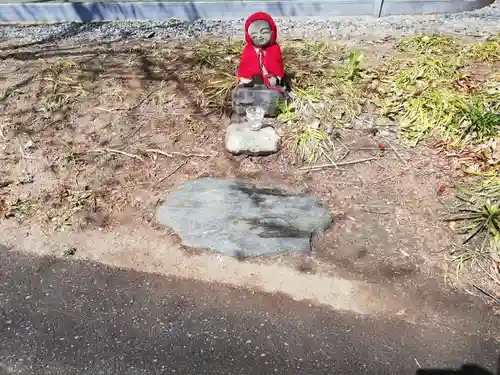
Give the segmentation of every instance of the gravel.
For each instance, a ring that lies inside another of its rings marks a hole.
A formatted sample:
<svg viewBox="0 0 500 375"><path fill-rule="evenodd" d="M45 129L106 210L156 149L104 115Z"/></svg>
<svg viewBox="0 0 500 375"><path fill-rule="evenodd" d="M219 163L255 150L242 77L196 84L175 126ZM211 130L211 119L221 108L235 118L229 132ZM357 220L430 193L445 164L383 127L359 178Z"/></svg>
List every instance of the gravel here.
<svg viewBox="0 0 500 375"><path fill-rule="evenodd" d="M375 39L383 37L405 35L422 32L440 32L482 37L500 32L500 0L496 0L493 5L478 10L452 14L411 16L393 16L381 18L369 17L337 17L326 20L318 20L278 19L277 23L282 37L327 37L335 39L349 39L362 38ZM15 44L51 42L65 40L70 40L74 42L127 40L142 38L162 39L243 36L244 20L225 21L203 20L187 22L172 19L161 22L123 22L47 24L37 25L0 25L0 43Z"/></svg>

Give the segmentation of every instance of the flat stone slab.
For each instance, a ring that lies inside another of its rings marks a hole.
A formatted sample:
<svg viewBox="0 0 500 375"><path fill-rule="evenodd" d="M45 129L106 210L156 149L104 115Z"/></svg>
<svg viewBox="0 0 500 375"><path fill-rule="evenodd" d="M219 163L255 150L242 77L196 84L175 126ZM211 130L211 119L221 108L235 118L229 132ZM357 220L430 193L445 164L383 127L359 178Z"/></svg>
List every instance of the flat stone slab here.
<svg viewBox="0 0 500 375"><path fill-rule="evenodd" d="M229 126L226 131L225 142L225 146L226 150L234 154L240 154L245 153L255 155L268 155L279 151L280 137L272 126L265 126L256 131L249 129L248 123L236 123Z"/></svg>
<svg viewBox="0 0 500 375"><path fill-rule="evenodd" d="M269 255L285 252L306 252L310 250L310 241L313 233L324 231L332 222L331 216L323 207L318 198L304 195L293 195L275 187L259 186L241 181L209 178L186 181L180 188L170 194L166 201L158 208L157 217L160 223L176 231L181 237L184 245L195 248L201 248L232 256L240 257Z"/></svg>

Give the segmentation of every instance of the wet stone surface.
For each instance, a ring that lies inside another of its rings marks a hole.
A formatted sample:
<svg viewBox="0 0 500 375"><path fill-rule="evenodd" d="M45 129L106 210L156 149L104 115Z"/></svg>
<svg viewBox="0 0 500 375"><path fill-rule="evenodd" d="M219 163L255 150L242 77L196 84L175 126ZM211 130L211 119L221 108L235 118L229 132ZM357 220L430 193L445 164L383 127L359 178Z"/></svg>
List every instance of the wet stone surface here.
<svg viewBox="0 0 500 375"><path fill-rule="evenodd" d="M243 181L208 178L188 181L176 191L172 192L158 210L157 217L160 223L176 231L181 237L184 245L196 248L201 248L221 253L225 255L241 257L277 254L283 252L309 252L312 233L324 231L331 223L332 219L318 198L304 195L295 195L275 187L257 186Z"/></svg>

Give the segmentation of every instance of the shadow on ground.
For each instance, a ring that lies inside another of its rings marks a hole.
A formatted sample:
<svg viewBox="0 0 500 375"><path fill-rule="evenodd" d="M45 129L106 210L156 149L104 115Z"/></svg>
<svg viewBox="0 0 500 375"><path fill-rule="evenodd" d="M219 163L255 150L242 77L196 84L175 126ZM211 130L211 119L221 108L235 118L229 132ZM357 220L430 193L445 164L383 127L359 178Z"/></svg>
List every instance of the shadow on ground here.
<svg viewBox="0 0 500 375"><path fill-rule="evenodd" d="M445 369L421 369L416 372L416 375L495 375L493 372L489 371L482 367L477 365L471 364L467 364L463 366L459 370ZM498 369L496 375L500 375L500 358L499 356L498 365Z"/></svg>
<svg viewBox="0 0 500 375"><path fill-rule="evenodd" d="M485 368L496 368L497 344L472 332L441 330L440 326L432 327L416 326L393 319L386 319L342 313L291 300L281 295L271 295L198 282L111 268L90 262L50 257L35 257L0 247L0 294L3 300L0 315L0 363L5 373L70 374L159 374L174 370L178 373L203 374L298 373L317 374L334 373L351 374L490 374L486 371L465 367L461 370L423 370L427 368L459 368L464 363L477 363Z"/></svg>

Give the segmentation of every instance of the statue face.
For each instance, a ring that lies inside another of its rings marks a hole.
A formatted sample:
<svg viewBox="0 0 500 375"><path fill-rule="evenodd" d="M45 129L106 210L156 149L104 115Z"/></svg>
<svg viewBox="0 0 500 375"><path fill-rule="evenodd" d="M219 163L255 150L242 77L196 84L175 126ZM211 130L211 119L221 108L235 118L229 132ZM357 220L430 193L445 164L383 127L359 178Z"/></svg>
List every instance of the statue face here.
<svg viewBox="0 0 500 375"><path fill-rule="evenodd" d="M251 38L254 45L258 47L263 47L270 43L272 38L272 33L271 28L268 22L263 20L258 20L251 23L248 29L248 32Z"/></svg>

